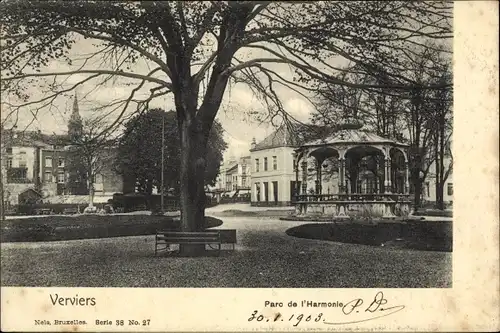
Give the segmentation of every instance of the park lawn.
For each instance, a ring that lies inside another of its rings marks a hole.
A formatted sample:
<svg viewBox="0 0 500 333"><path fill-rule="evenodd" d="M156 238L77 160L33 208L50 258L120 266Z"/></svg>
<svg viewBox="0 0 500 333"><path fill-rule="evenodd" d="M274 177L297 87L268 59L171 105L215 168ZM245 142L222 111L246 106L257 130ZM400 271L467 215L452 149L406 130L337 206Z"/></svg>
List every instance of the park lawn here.
<svg viewBox="0 0 500 333"><path fill-rule="evenodd" d="M159 229L169 229L174 230L179 228L180 224L179 220L172 217L165 216L143 215L89 215L59 216L58 215L45 217L33 217L18 219L6 220L1 222L1 242L55 241L60 240L87 239L127 236L152 235ZM214 227L222 224L222 221L211 217L206 218L207 227Z"/></svg>
<svg viewBox="0 0 500 333"><path fill-rule="evenodd" d="M35 243L1 243L2 286L79 287L178 287L313 288L426 288L444 288L452 286L452 252L421 251L306 239L288 236L284 230L300 224L295 222L263 219L258 222L251 218L228 218L224 223L224 228L237 228L238 242L235 251L223 251L221 255L192 258L154 256L154 236L145 236Z"/></svg>

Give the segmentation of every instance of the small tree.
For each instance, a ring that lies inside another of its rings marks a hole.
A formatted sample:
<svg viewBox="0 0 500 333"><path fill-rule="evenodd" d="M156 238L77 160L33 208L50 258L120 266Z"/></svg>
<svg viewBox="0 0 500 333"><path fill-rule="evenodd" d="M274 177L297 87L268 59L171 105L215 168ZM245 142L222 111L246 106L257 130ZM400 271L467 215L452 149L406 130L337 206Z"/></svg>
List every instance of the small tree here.
<svg viewBox="0 0 500 333"><path fill-rule="evenodd" d="M114 142L111 138L110 131L103 137L102 132L104 126L102 117L92 119L84 119L81 132L75 135L69 135L68 160L70 164L70 172L75 170L79 173L81 169L84 175L78 175L80 180L86 180L86 188L88 189L89 201L89 208L93 209L93 202L94 198L96 177L102 170L105 165L109 165L114 158Z"/></svg>
<svg viewBox="0 0 500 333"><path fill-rule="evenodd" d="M435 173L435 186L436 208L440 209L444 209L444 186L452 172L453 168L453 157L451 149L451 139L453 131L452 103L453 99L452 94L452 90L447 88L435 90L433 95L433 99L431 104L434 111L433 119L430 123L432 130L432 137L434 153ZM451 82L452 78L450 67L447 63L441 63L439 67L438 80L442 82Z"/></svg>

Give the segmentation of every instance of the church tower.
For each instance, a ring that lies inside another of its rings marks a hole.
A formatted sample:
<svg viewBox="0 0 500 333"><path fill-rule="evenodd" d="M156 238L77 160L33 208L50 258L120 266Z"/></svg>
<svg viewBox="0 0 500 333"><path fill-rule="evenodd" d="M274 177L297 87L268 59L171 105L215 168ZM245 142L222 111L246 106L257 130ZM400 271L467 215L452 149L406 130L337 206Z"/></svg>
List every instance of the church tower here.
<svg viewBox="0 0 500 333"><path fill-rule="evenodd" d="M78 99L76 93L75 94L73 104L73 109L68 124L68 137L70 146L66 154L66 168L68 175L67 188L69 193L75 195L81 195L88 194L86 171L81 154L77 146L73 145L79 141L83 133L83 122L79 112Z"/></svg>
<svg viewBox="0 0 500 333"><path fill-rule="evenodd" d="M68 125L68 135L70 140L72 141L82 135L83 130L83 124L82 119L79 113L79 110L77 94L75 93L72 113L69 120Z"/></svg>

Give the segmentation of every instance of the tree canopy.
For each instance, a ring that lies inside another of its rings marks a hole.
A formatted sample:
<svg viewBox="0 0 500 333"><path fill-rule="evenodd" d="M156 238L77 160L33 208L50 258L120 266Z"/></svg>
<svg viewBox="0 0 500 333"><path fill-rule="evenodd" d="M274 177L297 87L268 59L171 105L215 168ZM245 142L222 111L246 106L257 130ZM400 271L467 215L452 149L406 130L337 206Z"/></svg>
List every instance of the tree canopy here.
<svg viewBox="0 0 500 333"><path fill-rule="evenodd" d="M166 191L173 189L175 193L179 193L180 183L179 179L180 169L180 148L177 118L175 111L166 111L159 109L152 109L130 119L125 125L125 130L119 141L116 159L119 172L136 183L140 192L150 194L154 188L161 189L162 128L162 121L164 121L164 185ZM223 137L223 129L219 122L215 122L210 133L208 142L207 165L205 172L205 185L214 185L219 172L220 167L227 145Z"/></svg>
<svg viewBox="0 0 500 333"><path fill-rule="evenodd" d="M413 54L402 61L405 63L404 73L418 83L411 90L399 92L395 89L387 88L376 91L338 86L323 85L318 91L315 110L312 115L312 123L320 125L330 125L348 121L356 121L362 123L365 128L385 137L409 144L411 148L409 153L411 176L415 191L416 204L419 205L422 186L428 175L432 173L431 166L436 164L436 181L441 184L436 197L442 199L443 183L452 171L453 163L451 151L452 123L453 118L452 105L453 97L451 65L445 46L430 43L414 50ZM353 82L379 82L384 80L385 76L384 68L379 68L380 74L374 77L370 77L355 71L344 74L344 78ZM435 86L431 89L419 89L423 86ZM444 163L445 156L449 158L447 163Z"/></svg>

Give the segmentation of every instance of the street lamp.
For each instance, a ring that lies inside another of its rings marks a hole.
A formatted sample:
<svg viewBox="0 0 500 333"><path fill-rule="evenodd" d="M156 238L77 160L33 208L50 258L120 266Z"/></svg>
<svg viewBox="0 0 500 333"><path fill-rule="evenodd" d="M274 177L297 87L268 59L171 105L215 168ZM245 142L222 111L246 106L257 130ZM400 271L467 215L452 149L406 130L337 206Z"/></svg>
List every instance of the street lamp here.
<svg viewBox="0 0 500 333"><path fill-rule="evenodd" d="M293 159L293 164L295 175L295 187L294 191L295 195L295 201L298 201L298 196L300 191L299 184L299 176L298 171L299 173L298 159L298 155L297 151L295 151L292 153Z"/></svg>

